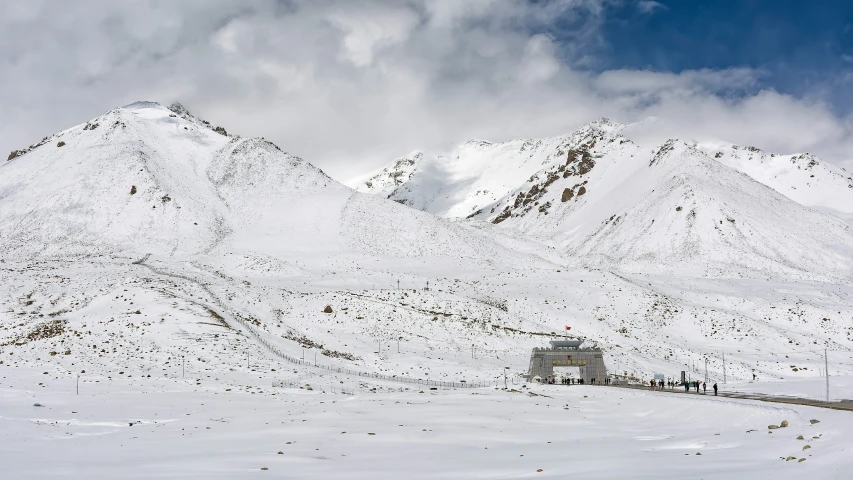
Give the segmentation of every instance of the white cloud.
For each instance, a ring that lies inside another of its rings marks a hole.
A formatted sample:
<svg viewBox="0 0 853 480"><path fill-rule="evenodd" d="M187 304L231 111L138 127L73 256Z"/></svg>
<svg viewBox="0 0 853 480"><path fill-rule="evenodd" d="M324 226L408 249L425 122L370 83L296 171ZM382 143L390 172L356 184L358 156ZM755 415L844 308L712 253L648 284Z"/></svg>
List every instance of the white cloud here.
<svg viewBox="0 0 853 480"><path fill-rule="evenodd" d="M653 0L640 0L637 4L637 9L644 13L651 13L659 9L666 9L667 7L661 3Z"/></svg>
<svg viewBox="0 0 853 480"><path fill-rule="evenodd" d="M606 12L596 0L558 0L536 3L514 0L397 0L256 1L114 2L82 1L70 3L5 2L0 8L0 106L0 148L8 151L32 143L45 135L86 120L110 108L141 99L183 102L193 112L242 135L264 136L342 179L376 168L413 149L442 150L471 137L499 140L562 134L603 115L628 123L656 115L658 122L646 122L637 132L647 138L719 139L786 152L809 150L841 164L851 150L850 124L821 103L758 89L763 72L740 68L669 73L627 70L590 74L580 66L594 64L587 47L600 43L599 26ZM557 45L545 28L556 19L573 17L580 20L571 32L562 32L569 42Z"/></svg>
<svg viewBox="0 0 853 480"><path fill-rule="evenodd" d="M372 63L375 53L384 47L389 47L404 42L419 22L418 14L414 11L399 5L393 5L389 7L381 7L372 2L354 2L345 4L345 8L333 10L329 13L328 17L333 24L345 33L343 40L344 49L343 57L357 66L362 67L368 66Z"/></svg>

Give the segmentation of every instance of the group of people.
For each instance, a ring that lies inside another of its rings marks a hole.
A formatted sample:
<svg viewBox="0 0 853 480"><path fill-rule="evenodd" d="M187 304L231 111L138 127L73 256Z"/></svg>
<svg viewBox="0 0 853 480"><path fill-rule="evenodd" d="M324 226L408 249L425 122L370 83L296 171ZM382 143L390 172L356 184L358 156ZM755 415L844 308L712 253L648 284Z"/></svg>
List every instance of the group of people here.
<svg viewBox="0 0 853 480"><path fill-rule="evenodd" d="M707 395L707 383L698 381L692 381L688 382L682 382L686 394L690 392L691 388L695 388L696 393L699 393L700 386L702 389L702 393ZM714 391L714 395L717 396L718 392L718 386L715 382L712 387ZM656 390L656 385L655 380L651 380L650 384L652 390ZM675 382L670 381L665 383L671 388L674 388ZM657 384L658 386L662 386L664 383L661 379Z"/></svg>
<svg viewBox="0 0 853 480"><path fill-rule="evenodd" d="M572 377L564 377L558 380L555 378L551 378L545 381L548 383L553 384L572 385L576 384L584 386L585 382L583 378L576 379ZM595 384L595 379L594 378L590 379L590 384Z"/></svg>
<svg viewBox="0 0 853 480"><path fill-rule="evenodd" d="M552 384L573 385L583 385L587 383L583 378L563 377L559 379L553 378L544 379L544 383ZM589 379L589 384L594 385L600 384L597 378L594 377ZM603 385L609 385L612 383L610 378L605 378Z"/></svg>
<svg viewBox="0 0 853 480"><path fill-rule="evenodd" d="M551 377L540 382L550 384L575 385L582 385L587 384L583 378L563 377L559 379ZM651 379L649 384L652 391L663 390L666 388L673 389L680 383L671 380L667 381ZM707 394L707 383L698 381L681 382L687 394L693 387L698 394L700 389L702 389L703 394ZM603 384L608 385L612 384L612 380L608 377L606 377ZM716 397L718 393L718 386L715 382L712 387L714 391ZM597 384L597 378L590 378L589 383L593 385Z"/></svg>

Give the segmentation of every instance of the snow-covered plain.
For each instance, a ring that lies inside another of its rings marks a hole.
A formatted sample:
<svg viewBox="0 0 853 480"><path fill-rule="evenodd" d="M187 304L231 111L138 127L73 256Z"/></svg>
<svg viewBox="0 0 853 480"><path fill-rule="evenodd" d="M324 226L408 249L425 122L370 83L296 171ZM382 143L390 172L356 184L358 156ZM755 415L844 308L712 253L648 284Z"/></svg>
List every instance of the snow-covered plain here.
<svg viewBox="0 0 853 480"><path fill-rule="evenodd" d="M745 390L750 385L819 385L827 348L831 378L853 376L853 287L849 283L845 227L760 185L757 204L742 208L738 221L750 224L737 234L698 231L702 261L624 263L604 256L592 264L542 232L560 230L520 216L504 224L446 219L340 185L310 164L261 139L239 138L193 117L184 109L145 102L118 109L56 135L0 167L0 454L13 478L112 477L243 478L257 474L294 478L494 478L554 477L586 472L593 478L685 476L752 478L808 475L842 479L851 466L850 413L734 400L607 388L523 385L531 349L565 333L603 347L609 370L645 381L654 374L704 376L722 384L722 354L726 356L727 389ZM677 144L658 171L676 172L688 189L715 193L714 208L736 208L751 180L698 158L690 166L722 174L707 180L677 162L699 151ZM794 211L785 222L804 227L788 231L760 217L760 206ZM756 234L780 245L774 253L754 258ZM312 363L405 379L392 381L316 368ZM487 387L431 390L432 384L463 381ZM657 212L655 200L643 197L631 216ZM767 435L766 426L787 419L792 426ZM839 385L832 398L848 398L849 388ZM571 207L592 218L603 209ZM304 387L273 388L274 380ZM646 246L667 238L664 228ZM810 387L793 390L817 398Z"/></svg>
<svg viewBox="0 0 853 480"><path fill-rule="evenodd" d="M227 390L223 385L199 387L188 381L153 379L136 382L119 378L81 384L79 397L71 380L48 378L31 369L17 372L14 381L2 378L2 438L5 474L13 478L253 478L258 475L287 478L563 478L571 474L600 478L799 478L805 475L829 479L849 478L852 417L850 413L737 400L601 387L537 386L517 391L491 389L366 391L352 395L330 393L318 378L312 390ZM768 427L788 420L788 427L768 431Z"/></svg>

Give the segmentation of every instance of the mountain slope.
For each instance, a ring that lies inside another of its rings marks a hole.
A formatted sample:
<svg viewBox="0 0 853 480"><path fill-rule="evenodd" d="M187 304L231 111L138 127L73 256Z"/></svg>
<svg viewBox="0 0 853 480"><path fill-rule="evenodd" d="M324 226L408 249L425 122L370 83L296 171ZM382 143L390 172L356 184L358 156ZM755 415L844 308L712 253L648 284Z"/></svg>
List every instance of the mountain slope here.
<svg viewBox="0 0 853 480"><path fill-rule="evenodd" d="M656 271L686 269L694 274L733 275L775 272L808 277L847 277L851 274L853 234L846 224L800 204L811 205L841 216L853 208L853 191L842 171L806 155L785 156L767 155L754 148L714 150L711 158L700 149L673 140L653 149L643 148L622 135L626 128L603 119L582 127L571 135L536 141L518 141L499 144L469 142L457 149L452 160L440 157L417 163L387 198L444 216L484 220L519 233L535 236L588 265Z"/></svg>
<svg viewBox="0 0 853 480"><path fill-rule="evenodd" d="M626 142L631 138L631 125L623 125L600 119L581 128L569 135L543 139L528 139L497 143L476 140L468 141L447 155L431 155L418 152L394 162L368 179L353 186L360 191L384 196L419 209L450 217L465 217L521 185L526 179L555 162L555 158L576 147L595 134L620 134ZM844 219L853 220L853 175L844 169L822 161L810 153L788 154L767 153L755 147L715 143L701 143L694 146L719 162L745 174L800 204L833 214Z"/></svg>
<svg viewBox="0 0 853 480"><path fill-rule="evenodd" d="M706 275L739 275L745 272L775 272L808 277L849 277L853 263L853 230L841 221L802 206L748 177L713 160L694 148L676 141L669 141L650 154L622 139L612 138L606 142L611 148L591 144L564 164L541 172L515 192L475 217L552 240L568 253L583 258L586 263L618 266L635 270L683 270Z"/></svg>
<svg viewBox="0 0 853 480"><path fill-rule="evenodd" d="M765 152L755 147L730 145L722 147L702 144L697 146L721 163L735 169L768 186L800 204L820 209L845 217L853 216L853 175L844 169L822 161L815 156L807 153L788 155Z"/></svg>
<svg viewBox="0 0 853 480"><path fill-rule="evenodd" d="M407 257L431 254L489 261L495 257L516 258L477 229L400 206L396 203L356 192L340 184L306 161L281 151L276 145L262 139L237 137L196 118L178 104L168 108L152 102L139 102L107 112L88 123L70 128L0 165L0 247L6 255L47 256L151 253L161 256L182 256L231 251L249 252L280 257L309 253L319 257L363 253ZM398 235L388 237L385 230L396 225Z"/></svg>
<svg viewBox="0 0 853 480"><path fill-rule="evenodd" d="M589 137L599 133L616 131L622 127L603 119L586 126L570 135L537 140L518 140L502 143L493 143L477 140L468 141L446 156L426 156L420 152L414 156L399 160L366 182L356 186L357 190L378 194L415 208L446 217L466 217L501 198L538 171L555 162L569 150Z"/></svg>

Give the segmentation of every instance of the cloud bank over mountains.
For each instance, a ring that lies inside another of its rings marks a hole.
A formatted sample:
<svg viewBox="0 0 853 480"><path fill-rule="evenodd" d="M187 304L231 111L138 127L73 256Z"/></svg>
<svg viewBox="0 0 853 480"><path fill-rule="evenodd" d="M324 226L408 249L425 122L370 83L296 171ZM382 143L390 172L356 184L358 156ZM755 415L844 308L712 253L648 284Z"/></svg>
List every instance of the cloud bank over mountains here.
<svg viewBox="0 0 853 480"><path fill-rule="evenodd" d="M564 134L600 116L635 125L633 136L656 143L674 136L686 141L727 141L779 152L808 151L850 169L851 123L817 98L796 98L770 89L766 71L740 67L672 72L623 69L601 71L596 53L605 41L599 28L608 15L607 0L560 0L529 2L508 0L308 1L265 1L250 3L226 1L64 2L10 1L0 7L0 98L3 109L0 147L7 151L25 146L65 126L135 100L181 101L197 114L236 133L262 135L343 180L382 166L413 149L443 150L469 137L497 141ZM656 8L637 6L644 15L654 15Z"/></svg>

